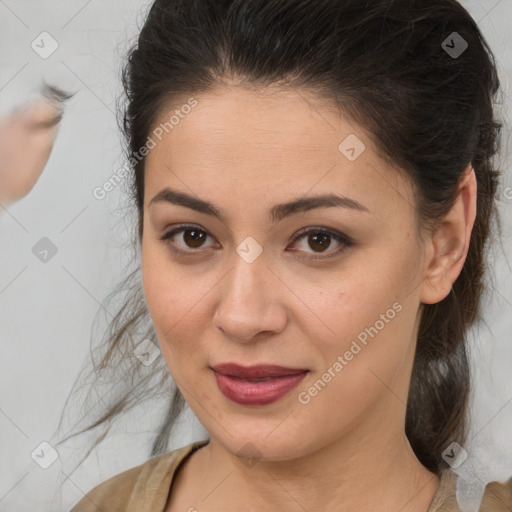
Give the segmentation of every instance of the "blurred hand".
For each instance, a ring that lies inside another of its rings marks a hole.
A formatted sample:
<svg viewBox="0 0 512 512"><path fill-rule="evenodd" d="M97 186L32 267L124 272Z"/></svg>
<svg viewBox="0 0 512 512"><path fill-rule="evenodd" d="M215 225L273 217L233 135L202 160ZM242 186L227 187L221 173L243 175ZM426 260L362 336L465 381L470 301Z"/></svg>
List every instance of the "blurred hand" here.
<svg viewBox="0 0 512 512"><path fill-rule="evenodd" d="M0 118L0 203L4 206L23 197L29 193L39 178L50 156L57 134L59 124L63 114L62 101L68 97L56 89L50 89L50 93L44 98L32 102L14 111L4 118Z"/></svg>

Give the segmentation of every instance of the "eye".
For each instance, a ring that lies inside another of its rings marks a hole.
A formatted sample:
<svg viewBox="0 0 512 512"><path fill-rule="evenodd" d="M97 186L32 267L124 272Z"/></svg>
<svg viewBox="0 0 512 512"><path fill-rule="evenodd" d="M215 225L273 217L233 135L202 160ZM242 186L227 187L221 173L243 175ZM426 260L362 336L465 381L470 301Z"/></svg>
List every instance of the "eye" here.
<svg viewBox="0 0 512 512"><path fill-rule="evenodd" d="M328 252L327 255L315 256L300 256L305 259L323 259L337 256L350 247L354 245L353 241L345 235L336 231L332 231L325 228L306 228L294 236L292 244L296 244L297 241L307 238L303 243L313 249L313 253L322 254L331 246L333 240L341 245L337 250ZM160 240L165 242L173 251L181 254L190 255L194 253L200 253L199 249L204 248L204 243L209 237L208 232L193 225L182 225L161 236ZM181 233L181 245L172 239ZM306 250L300 250L299 252L309 252ZM296 248L290 252L297 252Z"/></svg>
<svg viewBox="0 0 512 512"><path fill-rule="evenodd" d="M325 253L327 248L331 246L333 240L334 240L341 245L337 250L331 251L324 256L304 256L305 259L324 259L336 256L340 254L350 247L354 245L354 242L344 234L322 228L308 228L301 231L294 237L293 243L305 238L304 243L306 246L312 248L314 252L321 254Z"/></svg>
<svg viewBox="0 0 512 512"><path fill-rule="evenodd" d="M204 242L209 236L205 230L200 229L196 226L190 225L183 225L163 235L160 240L167 242L171 249L178 253L189 254L192 252L199 252L193 250L200 248ZM178 245L178 248L174 247L176 244L172 239L180 233L182 234L181 238L184 244L185 245ZM172 244L168 242L172 240ZM192 249L192 251L186 250L188 249Z"/></svg>

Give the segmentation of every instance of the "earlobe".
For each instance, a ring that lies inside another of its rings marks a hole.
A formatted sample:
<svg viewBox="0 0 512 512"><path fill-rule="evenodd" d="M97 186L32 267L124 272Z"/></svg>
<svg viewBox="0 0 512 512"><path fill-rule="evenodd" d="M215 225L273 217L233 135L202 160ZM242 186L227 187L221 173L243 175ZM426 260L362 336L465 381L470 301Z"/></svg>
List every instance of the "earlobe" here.
<svg viewBox="0 0 512 512"><path fill-rule="evenodd" d="M477 183L474 170L470 164L465 172L458 191L457 199L429 241L431 257L427 264L425 278L421 286L420 301L426 304L433 304L441 301L449 294L454 283L460 274L467 256L471 234L476 216Z"/></svg>

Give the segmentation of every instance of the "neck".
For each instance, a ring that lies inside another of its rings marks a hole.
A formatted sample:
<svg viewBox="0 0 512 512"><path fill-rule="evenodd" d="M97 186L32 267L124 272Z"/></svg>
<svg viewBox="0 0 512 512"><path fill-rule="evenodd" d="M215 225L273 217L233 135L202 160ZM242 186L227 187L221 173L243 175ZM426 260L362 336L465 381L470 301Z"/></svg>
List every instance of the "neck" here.
<svg viewBox="0 0 512 512"><path fill-rule="evenodd" d="M382 512L427 512L439 484L439 478L424 467L416 457L402 429L381 428L385 423L379 424L358 425L343 437L300 456L287 460L269 460L264 457L250 465L235 456L214 438L198 453L197 494L201 501L196 502L200 510L221 510L228 512L239 510L332 510L337 512L368 511L378 510ZM387 414L389 420L397 415Z"/></svg>

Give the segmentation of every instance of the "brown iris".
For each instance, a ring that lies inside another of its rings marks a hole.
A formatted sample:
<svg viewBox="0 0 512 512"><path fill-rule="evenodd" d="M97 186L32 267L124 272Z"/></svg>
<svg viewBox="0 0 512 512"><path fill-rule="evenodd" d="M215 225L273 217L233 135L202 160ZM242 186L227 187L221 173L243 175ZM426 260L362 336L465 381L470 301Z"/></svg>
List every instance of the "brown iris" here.
<svg viewBox="0 0 512 512"><path fill-rule="evenodd" d="M189 247L193 248L197 248L201 246L204 242L206 235L203 231L197 230L190 230L190 229L183 232L183 237L185 242ZM190 236L186 235L190 233Z"/></svg>

